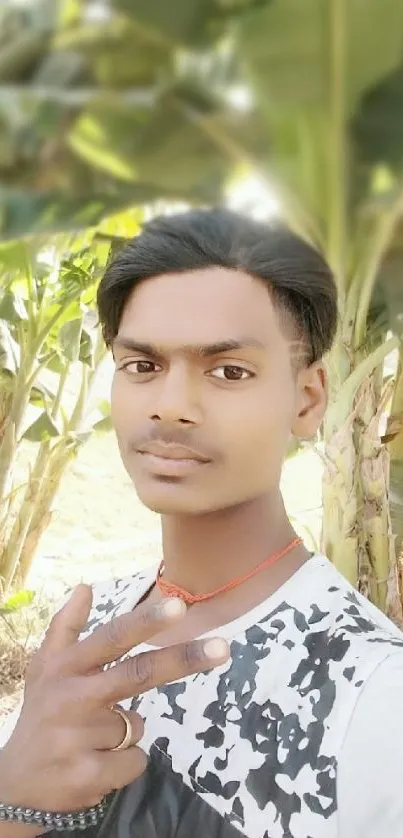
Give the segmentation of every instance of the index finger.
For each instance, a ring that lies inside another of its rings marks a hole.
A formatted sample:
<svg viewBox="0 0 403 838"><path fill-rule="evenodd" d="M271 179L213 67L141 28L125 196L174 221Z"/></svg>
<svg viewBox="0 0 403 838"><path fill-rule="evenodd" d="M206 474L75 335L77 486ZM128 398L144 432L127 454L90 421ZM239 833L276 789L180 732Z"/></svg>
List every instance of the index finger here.
<svg viewBox="0 0 403 838"><path fill-rule="evenodd" d="M53 617L45 634L39 650L39 655L48 658L75 645L88 620L92 604L92 587L85 584L78 584Z"/></svg>
<svg viewBox="0 0 403 838"><path fill-rule="evenodd" d="M136 607L133 611L115 618L96 629L91 635L67 650L64 658L65 666L72 674L87 674L119 659L134 647L147 641L168 625L182 618L186 612L186 606L179 598L170 598L156 604L150 605L146 603Z"/></svg>

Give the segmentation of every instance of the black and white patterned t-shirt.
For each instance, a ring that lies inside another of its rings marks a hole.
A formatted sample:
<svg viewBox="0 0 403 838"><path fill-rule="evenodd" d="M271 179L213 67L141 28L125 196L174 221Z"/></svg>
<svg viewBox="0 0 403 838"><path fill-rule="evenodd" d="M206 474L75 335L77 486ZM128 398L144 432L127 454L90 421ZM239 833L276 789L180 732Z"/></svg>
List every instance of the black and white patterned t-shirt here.
<svg viewBox="0 0 403 838"><path fill-rule="evenodd" d="M232 659L219 667L155 689L132 701L122 702L122 707L137 709L145 721L145 734L140 744L150 756L146 774L119 794L103 835L112 838L340 838L338 803L338 770L340 756L355 709L372 677L390 659L403 655L403 634L350 586L325 557L316 555L298 570L282 587L258 606L222 628L205 634L225 637L230 645ZM133 576L94 585L93 607L86 633L114 617L133 609L155 581L156 567ZM353 831L347 838L359 838Z"/></svg>

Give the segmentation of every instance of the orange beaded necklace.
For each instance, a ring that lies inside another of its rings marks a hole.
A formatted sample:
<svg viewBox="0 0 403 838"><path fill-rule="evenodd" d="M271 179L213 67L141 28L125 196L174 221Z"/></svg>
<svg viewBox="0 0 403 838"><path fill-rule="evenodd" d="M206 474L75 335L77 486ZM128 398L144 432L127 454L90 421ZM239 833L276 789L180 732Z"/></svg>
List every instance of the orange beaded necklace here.
<svg viewBox="0 0 403 838"><path fill-rule="evenodd" d="M164 580L162 576L164 569L164 563L162 559L159 568L156 583L161 593L166 597L178 597L188 605L207 600L212 598L222 593L232 589L241 584L262 570L272 565L298 545L302 543L302 539L297 537L292 540L285 548L264 560L256 567L251 571L244 575L236 578L231 582L209 593L200 595L194 595L173 583Z"/></svg>

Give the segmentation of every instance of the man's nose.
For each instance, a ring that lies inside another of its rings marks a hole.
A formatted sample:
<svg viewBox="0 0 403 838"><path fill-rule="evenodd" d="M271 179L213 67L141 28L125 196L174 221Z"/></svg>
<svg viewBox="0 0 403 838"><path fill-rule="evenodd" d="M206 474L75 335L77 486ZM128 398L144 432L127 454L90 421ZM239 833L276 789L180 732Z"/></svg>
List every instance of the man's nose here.
<svg viewBox="0 0 403 838"><path fill-rule="evenodd" d="M160 376L153 394L150 419L168 423L178 422L196 424L202 424L202 407L201 403L202 387L197 375L192 373L182 366L169 369L167 373Z"/></svg>

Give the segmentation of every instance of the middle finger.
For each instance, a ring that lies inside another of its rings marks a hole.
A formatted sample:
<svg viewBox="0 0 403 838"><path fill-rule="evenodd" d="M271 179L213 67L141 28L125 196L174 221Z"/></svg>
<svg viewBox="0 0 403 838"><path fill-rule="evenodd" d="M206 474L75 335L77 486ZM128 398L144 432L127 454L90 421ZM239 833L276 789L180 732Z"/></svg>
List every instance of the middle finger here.
<svg viewBox="0 0 403 838"><path fill-rule="evenodd" d="M143 693L155 687L170 683L195 673L207 670L226 662L229 657L229 646L222 638L212 638L204 641L198 640L141 653L128 658L112 668L101 673L89 676L86 680L86 685L92 697L104 705L110 705Z"/></svg>

